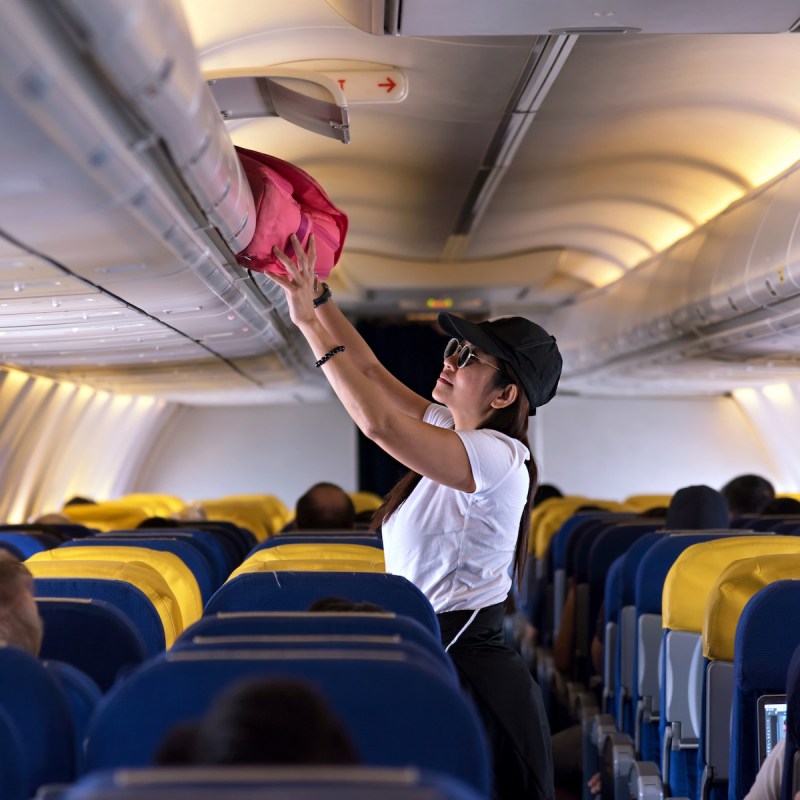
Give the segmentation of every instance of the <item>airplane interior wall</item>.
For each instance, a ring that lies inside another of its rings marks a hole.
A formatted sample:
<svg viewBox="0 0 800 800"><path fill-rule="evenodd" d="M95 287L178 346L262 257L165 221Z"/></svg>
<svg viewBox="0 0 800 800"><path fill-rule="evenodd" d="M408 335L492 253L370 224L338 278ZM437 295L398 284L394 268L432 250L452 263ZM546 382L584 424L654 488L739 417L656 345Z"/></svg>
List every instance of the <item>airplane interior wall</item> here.
<svg viewBox="0 0 800 800"><path fill-rule="evenodd" d="M639 398L624 399L560 396L539 411L532 425L531 440L540 468L541 480L555 484L565 493L620 500L632 494L671 493L683 486L703 483L719 490L730 478L743 473L758 473L773 481L779 491L797 491L797 481L768 448L788 448L788 440L768 442L739 403L730 397L649 399Z"/></svg>
<svg viewBox="0 0 800 800"><path fill-rule="evenodd" d="M186 501L213 498L231 494L263 493L274 494L290 506L313 484L320 481L334 482L349 491L356 489L356 429L337 400L331 402L253 407L181 407L175 415L144 463L132 491L165 493L176 495Z"/></svg>
<svg viewBox="0 0 800 800"><path fill-rule="evenodd" d="M65 499L78 494L100 500L117 497L129 491L128 485L161 428L170 417L175 405L147 396L113 395L68 383L61 383L11 370L0 369L0 521L20 523L40 514L59 510Z"/></svg>

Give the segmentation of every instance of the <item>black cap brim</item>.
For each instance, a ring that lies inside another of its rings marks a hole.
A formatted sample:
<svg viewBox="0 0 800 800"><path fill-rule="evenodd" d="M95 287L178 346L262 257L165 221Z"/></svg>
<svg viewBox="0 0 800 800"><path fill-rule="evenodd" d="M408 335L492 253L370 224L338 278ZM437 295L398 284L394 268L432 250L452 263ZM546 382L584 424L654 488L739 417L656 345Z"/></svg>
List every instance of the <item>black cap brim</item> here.
<svg viewBox="0 0 800 800"><path fill-rule="evenodd" d="M507 361L507 357L503 352L499 345L477 324L442 311L438 316L438 323L445 332L456 338L466 340L471 344L489 354Z"/></svg>

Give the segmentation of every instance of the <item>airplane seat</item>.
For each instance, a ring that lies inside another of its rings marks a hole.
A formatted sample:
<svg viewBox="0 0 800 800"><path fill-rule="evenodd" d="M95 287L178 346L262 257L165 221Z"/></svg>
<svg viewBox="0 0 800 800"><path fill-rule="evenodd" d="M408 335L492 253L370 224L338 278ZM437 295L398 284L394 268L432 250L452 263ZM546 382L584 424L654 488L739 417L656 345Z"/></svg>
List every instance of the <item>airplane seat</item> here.
<svg viewBox="0 0 800 800"><path fill-rule="evenodd" d="M652 532L656 526L652 524L637 524L624 522L616 525L600 533L581 548L577 556L577 580L579 586L586 585L585 602L581 604L576 620L576 648L584 670L578 677L587 682L595 672L591 663L591 645L604 597L605 585L610 568L616 559L624 554L644 535Z"/></svg>
<svg viewBox="0 0 800 800"><path fill-rule="evenodd" d="M434 770L400 769L360 766L353 767L303 765L299 767L250 766L149 768L106 770L91 773L66 789L61 800L158 800L167 796L197 798L201 800L250 800L257 795L260 800L374 800L377 796L384 800L482 800L484 795L455 777ZM21 800L15 796L7 800Z"/></svg>
<svg viewBox="0 0 800 800"><path fill-rule="evenodd" d="M214 586L212 570L207 560L202 553L188 542L175 539L149 537L135 538L90 537L86 539L63 543L60 548L71 548L83 546L90 547L131 547L142 548L173 554L190 569L198 585L202 603L207 602L214 590L219 587Z"/></svg>
<svg viewBox="0 0 800 800"><path fill-rule="evenodd" d="M707 604L716 599L715 588L728 567L744 559L774 555L784 562L800 552L796 538L767 535L726 536L693 545L682 552L669 570L663 589L663 611L665 678L662 690L662 704L671 732L671 747L683 744L687 727L691 729L691 743L698 748L695 765L686 763L690 786L700 779L700 797L706 800L727 790L728 754L730 739L730 706L732 695L732 665L719 659L712 660L707 669L700 670L703 686L699 715L696 696L693 704L687 705L685 691L697 642L710 625L717 636L726 636L732 641L738 613L724 590L720 590L721 602L709 607L715 613L729 605L730 609L720 617L711 616L706 624ZM700 718L700 729L693 724ZM665 740L662 755L668 747ZM671 760L682 755L680 751Z"/></svg>
<svg viewBox="0 0 800 800"><path fill-rule="evenodd" d="M63 691L68 700L75 727L75 756L76 772L81 773L84 755L83 746L91 719L102 698L102 693L98 685L86 674L72 665L67 663L53 660L43 660L42 664L48 672L56 681Z"/></svg>
<svg viewBox="0 0 800 800"><path fill-rule="evenodd" d="M800 645L794 651L789 664L785 688L786 698L786 739L780 796L780 800L794 800L795 793L800 790Z"/></svg>
<svg viewBox="0 0 800 800"><path fill-rule="evenodd" d="M204 615L222 612L271 611L306 611L313 602L329 597L338 597L356 602L372 602L389 611L408 616L418 621L440 641L440 630L437 618L429 601L419 589L403 577L384 573L356 572L289 571L285 572L255 572L242 574L224 584L215 594L205 608Z"/></svg>
<svg viewBox="0 0 800 800"><path fill-rule="evenodd" d="M24 533L4 532L0 534L0 549L5 550L18 559L23 561L36 553L41 552L47 549L42 542L35 538Z"/></svg>
<svg viewBox="0 0 800 800"><path fill-rule="evenodd" d="M39 561L60 563L72 561L86 562L95 561L104 562L139 563L148 565L163 578L174 596L178 606L183 627L199 619L202 614L203 604L198 582L189 568L179 557L170 552L164 552L143 547L117 546L98 547L82 545L68 548L60 547L35 555L30 559L30 563Z"/></svg>
<svg viewBox="0 0 800 800"><path fill-rule="evenodd" d="M115 606L128 617L141 634L149 655L156 655L172 644L183 628L180 610L174 594L162 576L147 564L128 562L75 561L47 562L30 560L26 563L34 577L34 589L36 597L78 598L103 600Z"/></svg>
<svg viewBox="0 0 800 800"><path fill-rule="evenodd" d="M413 642L403 640L398 636L347 634L338 632L334 634L294 634L287 635L253 634L197 635L189 639L178 639L169 653L205 651L237 652L254 650L272 652L298 651L326 652L369 651L376 654L385 653L392 655L400 654L408 661L426 666L459 688L460 684L454 664L441 647L439 653Z"/></svg>
<svg viewBox="0 0 800 800"><path fill-rule="evenodd" d="M781 535L800 535L800 520L793 520L784 522L778 525L775 530L775 533Z"/></svg>
<svg viewBox="0 0 800 800"><path fill-rule="evenodd" d="M790 679L790 667L796 644L800 641L800 616L796 613L800 604L800 580L779 580L762 587L746 601L736 628L734 648L734 687L731 728L729 800L742 800L751 788L760 766L759 754L757 710L758 698L764 695L783 694Z"/></svg>
<svg viewBox="0 0 800 800"><path fill-rule="evenodd" d="M0 706L14 726L22 752L20 760L26 778L25 797L33 797L39 787L45 784L68 783L77 775L75 759L77 744L76 729L68 699L60 685L39 660L17 648L7 646L0 648ZM2 762L9 760L4 750Z"/></svg>
<svg viewBox="0 0 800 800"><path fill-rule="evenodd" d="M391 612L315 612L262 612L224 613L205 616L184 631L175 643L175 648L187 640L199 645L205 637L240 636L294 636L315 635L333 636L337 635L393 637L401 641L414 643L430 652L433 656L450 661L440 641L417 620Z"/></svg>
<svg viewBox="0 0 800 800"><path fill-rule="evenodd" d="M223 584L229 575L238 565L220 540L209 531L191 530L180 528L119 530L98 533L92 540L117 540L144 541L152 539L187 542L201 552L210 566L212 571L214 590Z"/></svg>
<svg viewBox="0 0 800 800"><path fill-rule="evenodd" d="M369 546L383 550L382 540L373 534L359 533L352 531L332 531L303 531L283 532L252 548L247 555L248 559L258 552L263 550L290 544L318 544L322 545L337 544Z"/></svg>
<svg viewBox="0 0 800 800"><path fill-rule="evenodd" d="M0 762L0 785L4 800L28 800L30 795L28 789L28 777L26 773L24 750L15 724L6 711L0 705L0 752L4 754Z"/></svg>
<svg viewBox="0 0 800 800"><path fill-rule="evenodd" d="M636 595L636 577L639 566L644 556L654 544L666 534L656 529L645 533L633 542L623 557L619 594L619 617L624 620L624 626L620 624L618 649L625 652L626 681L624 685L630 693L629 709L625 709L624 719L631 721L636 755L647 761L658 761L657 728L659 708L658 678L640 668L639 648L648 631L637 623L635 603ZM656 647L660 646L661 629L659 624L655 631Z"/></svg>
<svg viewBox="0 0 800 800"><path fill-rule="evenodd" d="M74 666L90 677L98 686L102 692L108 691L122 670L138 666L147 658L148 652L143 636L126 614L114 605L98 599L58 598L37 596L36 600L44 625L44 634L40 656L44 659L60 661ZM96 645L102 641L101 649Z"/></svg>
<svg viewBox="0 0 800 800"><path fill-rule="evenodd" d="M327 560L361 562L377 570L385 571L384 555L382 549L361 543L319 542L306 543L293 541L287 544L276 538L277 544L271 547L257 549L232 573L231 577L249 569L256 564L271 564L280 569L282 561L323 561Z"/></svg>
<svg viewBox="0 0 800 800"><path fill-rule="evenodd" d="M98 710L90 728L87 747L87 770L149 765L164 733L176 722L202 716L222 689L243 678L269 678L290 676L316 686L348 730L364 765L432 769L455 776L488 797L491 785L490 752L477 711L461 690L426 665L406 660L401 654L372 653L368 650L329 653L238 651L229 654L200 650L168 653L135 672L113 689ZM365 691L365 687L384 687L378 691Z"/></svg>
<svg viewBox="0 0 800 800"><path fill-rule="evenodd" d="M617 695L617 679L619 667L619 637L620 613L622 602L622 586L624 563L625 556L619 556L612 565L608 573L604 590L604 643L603 654L604 662L603 677L604 683L602 712L608 714L613 714Z"/></svg>
<svg viewBox="0 0 800 800"><path fill-rule="evenodd" d="M180 523L179 529L196 529L208 531L230 541L235 547L237 551L237 558L241 561L258 542L257 538L253 532L246 527L222 520L205 520L201 521L184 521Z"/></svg>

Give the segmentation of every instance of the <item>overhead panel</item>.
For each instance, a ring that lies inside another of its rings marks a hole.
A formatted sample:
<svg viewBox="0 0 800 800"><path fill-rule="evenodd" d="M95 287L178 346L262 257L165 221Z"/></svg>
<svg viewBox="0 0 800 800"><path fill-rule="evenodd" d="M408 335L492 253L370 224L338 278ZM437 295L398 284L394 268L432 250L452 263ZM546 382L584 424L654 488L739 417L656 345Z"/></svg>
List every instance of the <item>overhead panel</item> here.
<svg viewBox="0 0 800 800"><path fill-rule="evenodd" d="M478 0L402 0L328 0L329 4L352 24L374 35L429 36L460 36L542 34L562 32L583 33L758 33L790 31L798 19L798 6L790 0L765 0L759 3L737 4L733 14L729 0L709 0L699 3L692 0L673 0L667 3L656 0L616 0L602 4L594 0L508 0L490 3Z"/></svg>

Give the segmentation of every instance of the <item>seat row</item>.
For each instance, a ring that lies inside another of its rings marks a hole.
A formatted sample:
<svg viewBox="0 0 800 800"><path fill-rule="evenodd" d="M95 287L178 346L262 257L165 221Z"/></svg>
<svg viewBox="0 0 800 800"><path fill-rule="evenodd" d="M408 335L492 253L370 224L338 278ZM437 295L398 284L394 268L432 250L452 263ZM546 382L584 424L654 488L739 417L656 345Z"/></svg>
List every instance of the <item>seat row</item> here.
<svg viewBox="0 0 800 800"><path fill-rule="evenodd" d="M626 798L637 785L627 780L636 774L640 791L656 786L672 794L704 799L729 793L732 800L740 800L752 784L758 769L756 709L758 697L784 691L790 656L800 640L800 622L784 620L800 599L800 537L772 534L767 528L800 533L800 520L755 520L760 536L746 531L658 532L659 525L618 512L591 512L569 516L551 537L537 564L536 592L530 593L528 610L541 633L536 667L545 689L557 684L550 647L559 635L568 585L574 588L573 604L567 608L574 631L576 655L564 694L572 708L582 704L587 749L584 771L592 775L605 756L616 764L616 789ZM594 675L588 654L597 612L603 606L604 661L602 675ZM590 689L602 686L602 695L596 707ZM768 624L780 626L781 636L767 635ZM656 762L649 767L633 767L636 758ZM764 668L764 653L770 653L769 669Z"/></svg>

